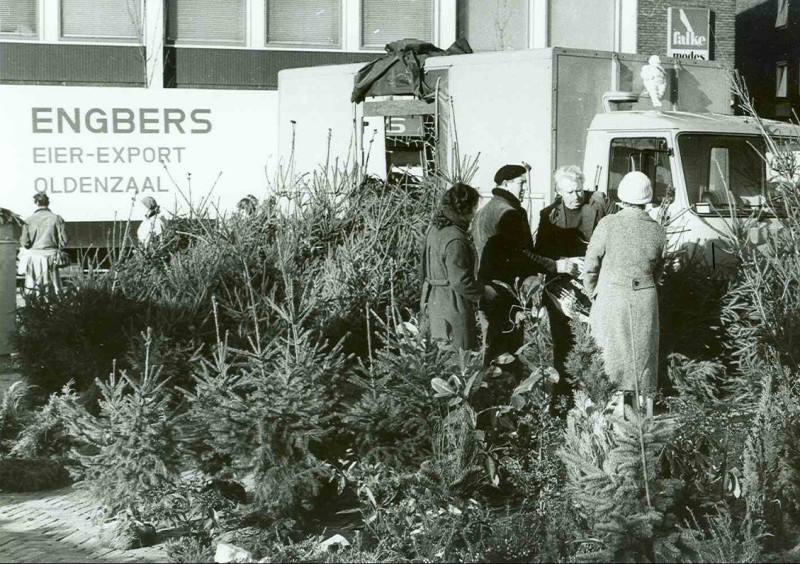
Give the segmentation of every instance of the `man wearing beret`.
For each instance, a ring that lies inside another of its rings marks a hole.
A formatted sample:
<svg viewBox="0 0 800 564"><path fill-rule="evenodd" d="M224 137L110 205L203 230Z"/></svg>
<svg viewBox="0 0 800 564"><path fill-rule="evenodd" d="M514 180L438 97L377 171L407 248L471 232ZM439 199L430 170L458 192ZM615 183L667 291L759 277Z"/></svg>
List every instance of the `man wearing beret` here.
<svg viewBox="0 0 800 564"><path fill-rule="evenodd" d="M492 192L493 198L479 210L472 223L472 232L478 258L478 279L484 284L491 285L496 279L513 287L518 278L520 282L529 276L548 271L550 267L559 272L571 272L577 268L568 260L552 260L535 253L530 225L521 202L524 196L527 182L528 165L506 164L498 170L494 178L496 186ZM504 353L514 354L523 344L523 327L514 320L514 306L518 305L516 298L503 288L495 285L498 296L489 302L482 303L481 307L486 321L485 334L486 348L484 360L487 365L495 358Z"/></svg>
<svg viewBox="0 0 800 564"><path fill-rule="evenodd" d="M562 275L556 267L556 260L571 259L574 265L581 264L593 232L599 221L613 210L613 205L603 192L586 193L583 188L584 176L578 165L561 166L555 173L554 178L557 197L552 204L541 211L534 250L544 259L548 288L571 287L568 276L576 277L578 273L573 269ZM567 356L574 343L569 316L554 298L552 292L545 295L545 303L548 313L554 350L554 364L560 375L560 381L554 388L554 405L563 397L568 408L572 402L572 389L564 365Z"/></svg>

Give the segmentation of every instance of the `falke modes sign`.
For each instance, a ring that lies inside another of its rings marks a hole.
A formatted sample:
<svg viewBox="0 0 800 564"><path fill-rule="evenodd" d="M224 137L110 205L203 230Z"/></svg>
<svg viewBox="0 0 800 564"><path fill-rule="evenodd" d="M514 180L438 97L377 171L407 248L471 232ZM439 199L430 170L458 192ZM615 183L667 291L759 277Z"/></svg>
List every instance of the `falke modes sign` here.
<svg viewBox="0 0 800 564"><path fill-rule="evenodd" d="M705 60L710 60L710 43L711 11L706 9L680 8L669 7L668 12L668 30L667 55L672 57Z"/></svg>

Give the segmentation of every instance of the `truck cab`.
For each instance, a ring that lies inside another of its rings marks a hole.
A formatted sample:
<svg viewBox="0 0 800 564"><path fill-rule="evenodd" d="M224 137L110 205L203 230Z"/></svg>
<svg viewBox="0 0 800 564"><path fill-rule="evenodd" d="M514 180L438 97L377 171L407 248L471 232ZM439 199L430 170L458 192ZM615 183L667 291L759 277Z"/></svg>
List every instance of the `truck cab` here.
<svg viewBox="0 0 800 564"><path fill-rule="evenodd" d="M725 241L737 221L753 217L753 223L747 226L750 243L757 244L763 241L764 230L777 227L775 211L768 208L768 198L774 175L768 164L771 156L761 130L754 119L740 116L667 111L620 111L602 113L595 116L587 132L584 165L589 190L603 191L614 201L620 180L628 172L636 170L646 173L653 183L654 197L648 207L651 214L667 226L670 250L683 251L684 257L702 257L715 268L726 266L731 254ZM780 142L789 141L793 133L789 124L764 120L768 133Z"/></svg>

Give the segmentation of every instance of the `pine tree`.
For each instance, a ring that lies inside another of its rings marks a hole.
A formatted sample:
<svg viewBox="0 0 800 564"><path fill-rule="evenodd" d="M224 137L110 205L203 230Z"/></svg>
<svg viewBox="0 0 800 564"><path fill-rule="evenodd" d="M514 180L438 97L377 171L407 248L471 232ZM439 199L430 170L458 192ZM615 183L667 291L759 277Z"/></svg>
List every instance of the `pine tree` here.
<svg viewBox="0 0 800 564"><path fill-rule="evenodd" d="M754 414L744 447L742 488L746 504L746 526L755 531L763 530L770 533L761 539L772 545L787 538L787 529L793 520L796 525L800 519L800 464L797 459L800 448L800 406L794 388L781 381L780 375L767 372L762 379L760 399Z"/></svg>
<svg viewBox="0 0 800 564"><path fill-rule="evenodd" d="M234 476L239 478L252 473L256 482L256 501L270 507L277 516L309 508L329 476L329 466L323 462L337 437L336 431L343 408L340 382L347 381L349 374L349 359L341 353L341 346L330 347L314 338L312 331L302 326L314 307L312 303L298 313L291 306L281 307L265 297L283 321L280 334L275 338L251 338L251 350L230 349L223 340L218 343L212 360L204 362L195 375L195 391L185 393L190 406L189 416L194 452L226 459Z"/></svg>
<svg viewBox="0 0 800 564"><path fill-rule="evenodd" d="M101 396L98 415L94 415L81 405L73 401L69 390L58 405L69 435L77 445L70 455L78 461L85 485L99 504L112 515L128 510L137 517L142 508L146 506L152 493L177 482L183 453L181 417L171 406L171 394L165 386L167 380L160 377L160 369L149 364L149 346L152 335L150 330L144 337L146 358L143 372L139 378L114 370L106 381L96 380Z"/></svg>
<svg viewBox="0 0 800 564"><path fill-rule="evenodd" d="M587 395L580 390L576 394L576 405L568 414L564 445L558 453L568 469L566 489L586 523L587 532L592 540L585 540L578 558L589 561L655 561L660 549L659 533L664 524L665 513L671 504L677 485L673 480L656 480L655 464L658 453L664 448L672 432L672 425L669 420L644 416L627 406L624 418L605 414L591 406L587 408Z"/></svg>
<svg viewBox="0 0 800 564"><path fill-rule="evenodd" d="M447 412L436 398L430 384L432 379L453 370L453 353L440 347L429 339L411 322L401 322L393 331L387 326L383 339L384 347L375 352L373 363L354 371L351 380L359 395L347 408L343 421L352 433L354 454L361 460L367 462L382 462L396 469L416 470L424 458L431 454L431 437L436 434L437 423Z"/></svg>

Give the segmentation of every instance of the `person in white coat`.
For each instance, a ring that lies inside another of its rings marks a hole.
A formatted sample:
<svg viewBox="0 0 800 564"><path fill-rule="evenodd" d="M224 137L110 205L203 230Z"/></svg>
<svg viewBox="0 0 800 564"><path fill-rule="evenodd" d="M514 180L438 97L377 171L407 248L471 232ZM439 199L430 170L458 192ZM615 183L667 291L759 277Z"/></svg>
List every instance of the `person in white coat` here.
<svg viewBox="0 0 800 564"><path fill-rule="evenodd" d="M163 234L165 220L160 212L160 208L155 199L151 196L145 196L140 201L146 209L145 218L138 227L137 234L138 239L141 245L146 247L154 243Z"/></svg>

